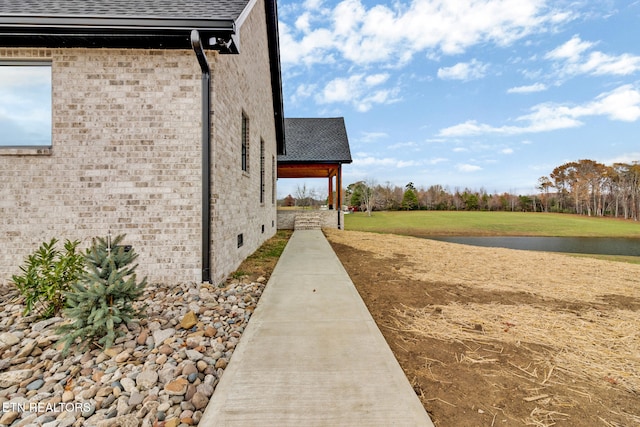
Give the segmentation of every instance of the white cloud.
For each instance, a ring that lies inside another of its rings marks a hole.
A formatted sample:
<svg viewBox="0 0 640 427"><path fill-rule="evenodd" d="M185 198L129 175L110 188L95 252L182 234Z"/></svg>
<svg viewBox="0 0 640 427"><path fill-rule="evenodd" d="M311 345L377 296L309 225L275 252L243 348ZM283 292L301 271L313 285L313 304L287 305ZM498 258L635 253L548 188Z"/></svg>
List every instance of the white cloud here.
<svg viewBox="0 0 640 427"><path fill-rule="evenodd" d="M610 119L620 121L633 122L640 119L640 91L636 89L631 85L624 85L610 92L599 95L594 102L592 102L583 108L576 109L575 115L601 115L606 116Z"/></svg>
<svg viewBox="0 0 640 427"><path fill-rule="evenodd" d="M371 142L381 139L387 138L389 134L382 132L361 132L362 136L358 139L362 142L368 143Z"/></svg>
<svg viewBox="0 0 640 427"><path fill-rule="evenodd" d="M574 36L571 40L546 54L545 59L566 60L572 62L576 62L580 60L582 54L588 50L593 46L593 43L582 41L579 36Z"/></svg>
<svg viewBox="0 0 640 427"><path fill-rule="evenodd" d="M304 3L304 7L309 10L316 10L320 8L322 4L323 0L305 0Z"/></svg>
<svg viewBox="0 0 640 427"><path fill-rule="evenodd" d="M407 161L389 157L383 158L379 158L372 156L365 156L361 157L357 156L353 159L353 166L357 168L367 166L377 166L389 168L402 168L418 166L420 165L420 162L412 160Z"/></svg>
<svg viewBox="0 0 640 427"><path fill-rule="evenodd" d="M598 51L593 51L589 52L595 45L595 43L583 41L577 35L562 45L546 54L544 58L552 60L559 61L559 73L564 76L571 76L584 74L591 75L629 75L634 73L640 71L640 56L628 54L616 55L611 55Z"/></svg>
<svg viewBox="0 0 640 427"><path fill-rule="evenodd" d="M335 4L318 0L308 0L298 3L285 3L280 11L280 54L284 74L296 76L317 70L316 65L328 66L343 73L348 72L352 76L327 81L329 73L313 76L319 87L314 99L319 104L344 103L363 113L380 104L389 104L399 101L400 81L390 88L382 86L389 81L388 73L371 72L372 67L380 67L387 71L405 66L416 54L431 58L440 58L444 55L457 55L478 44L507 46L531 34L545 32L572 19L573 14L562 11L558 5L549 5L547 0L406 0L400 0L383 4L374 4L360 0L338 0ZM473 80L483 78L490 66L477 60L466 61L439 69L438 76L443 79ZM307 90L300 90L290 101L296 102L309 97Z"/></svg>
<svg viewBox="0 0 640 427"><path fill-rule="evenodd" d="M479 166L470 164L460 164L456 165L456 169L460 172L467 173L477 172L483 169Z"/></svg>
<svg viewBox="0 0 640 427"><path fill-rule="evenodd" d="M426 140L425 138L425 143L430 144L438 144L447 142L447 139L445 138L427 138Z"/></svg>
<svg viewBox="0 0 640 427"><path fill-rule="evenodd" d="M310 27L303 30L305 36L299 40L295 40L295 33L303 29L300 28L294 29L281 21L279 25L280 45L283 47L280 49L281 61L284 66L288 64L301 64L307 66L318 63L334 62L330 50L333 44L333 35L328 29L322 28L312 30Z"/></svg>
<svg viewBox="0 0 640 427"><path fill-rule="evenodd" d="M601 162L607 165L611 165L615 163L625 163L630 164L634 162L640 162L640 152L632 152L630 153L625 153L609 159L601 160Z"/></svg>
<svg viewBox="0 0 640 427"><path fill-rule="evenodd" d="M445 158L437 157L439 158L428 159L426 162L426 164L431 165L435 165L440 163L444 163L449 161L449 159Z"/></svg>
<svg viewBox="0 0 640 427"><path fill-rule="evenodd" d="M471 62L459 63L451 67L438 68L437 75L440 79L449 80L461 80L466 81L478 79L484 77L489 66L474 59Z"/></svg>
<svg viewBox="0 0 640 427"><path fill-rule="evenodd" d="M396 167L399 168L403 168L417 166L421 164L420 162L411 160L409 161L404 161L400 160L396 163Z"/></svg>
<svg viewBox="0 0 640 427"><path fill-rule="evenodd" d="M531 33L542 32L573 18L573 14L547 6L545 1L537 0L417 0L394 2L390 5L378 5L368 8L359 0L342 0L333 9L323 5L320 1L308 2L296 8L296 21L292 26L280 22L281 52L283 64L309 64L321 62L334 51L345 59L357 64L380 62L395 64L409 61L414 54L421 52L430 55L434 52L449 55L462 53L469 47L482 43L492 43L502 46L506 46Z"/></svg>
<svg viewBox="0 0 640 427"><path fill-rule="evenodd" d="M523 94L530 93L539 92L547 90L547 85L540 83L535 83L535 84L510 88L507 91L507 93Z"/></svg>
<svg viewBox="0 0 640 427"><path fill-rule="evenodd" d="M357 74L346 78L337 78L329 82L320 93L317 94L316 100L319 104L340 103L352 104L359 112L365 112L372 108L373 104L390 104L398 101L397 95L398 89L394 88L376 88L387 81L389 74L379 74L371 75Z"/></svg>
<svg viewBox="0 0 640 427"><path fill-rule="evenodd" d="M310 20L311 16L310 12L303 12L305 13L301 14L295 22L295 28L298 30L305 32L309 32L311 31L311 27Z"/></svg>
<svg viewBox="0 0 640 427"><path fill-rule="evenodd" d="M518 117L515 121L526 123L521 126L493 126L472 120L440 130L438 135L445 137L468 136L485 134L506 135L515 135L578 127L584 124L580 119L591 116L603 116L616 121L634 122L640 119L640 91L631 85L623 85L609 92L601 94L592 101L582 105L574 106L550 103L541 104L534 106L529 114Z"/></svg>
<svg viewBox="0 0 640 427"><path fill-rule="evenodd" d="M412 148L417 148L418 146L418 144L414 142L410 141L412 142L405 142L393 144L388 147L389 149L393 149Z"/></svg>
<svg viewBox="0 0 640 427"><path fill-rule="evenodd" d="M318 90L316 84L300 84L296 89L294 94L290 97L290 101L295 104L299 102L312 96Z"/></svg>
<svg viewBox="0 0 640 427"><path fill-rule="evenodd" d="M514 153L514 150L511 148L506 148L500 151L502 152L500 153L504 154L509 155Z"/></svg>

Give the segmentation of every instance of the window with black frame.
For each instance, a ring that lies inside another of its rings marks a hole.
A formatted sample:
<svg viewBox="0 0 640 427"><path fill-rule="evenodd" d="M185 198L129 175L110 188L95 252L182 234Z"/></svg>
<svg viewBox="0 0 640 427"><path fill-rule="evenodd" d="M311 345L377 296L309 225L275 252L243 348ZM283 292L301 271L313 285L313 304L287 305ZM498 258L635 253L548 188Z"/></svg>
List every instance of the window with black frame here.
<svg viewBox="0 0 640 427"><path fill-rule="evenodd" d="M242 124L241 159L241 166L243 171L249 172L249 120L247 116L243 112L242 117Z"/></svg>
<svg viewBox="0 0 640 427"><path fill-rule="evenodd" d="M52 81L51 62L45 61L8 61L0 60L0 147L50 147L52 143Z"/></svg>
<svg viewBox="0 0 640 427"><path fill-rule="evenodd" d="M260 145L260 203L264 205L265 199L265 142L261 138Z"/></svg>

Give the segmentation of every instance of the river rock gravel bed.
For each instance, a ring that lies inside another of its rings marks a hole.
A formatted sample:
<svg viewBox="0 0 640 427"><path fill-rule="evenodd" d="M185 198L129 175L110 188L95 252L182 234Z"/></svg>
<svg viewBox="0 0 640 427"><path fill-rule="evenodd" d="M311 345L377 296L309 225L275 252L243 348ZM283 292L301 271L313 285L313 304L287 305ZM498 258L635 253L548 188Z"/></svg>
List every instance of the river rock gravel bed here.
<svg viewBox="0 0 640 427"><path fill-rule="evenodd" d="M121 427L173 427L198 425L207 404L236 347L265 286L266 279L261 277L255 282L231 280L221 287L209 284L147 285L144 296L137 304L144 308L145 318L126 327L126 334L115 342L114 346L106 350L96 349L82 353L71 351L66 357L61 354L56 328L65 320L60 317L40 321L34 316L23 316L24 305L15 289L8 285L0 288L4 298L0 310L0 403L2 407L0 426L22 427L27 426L62 427L76 426Z"/></svg>

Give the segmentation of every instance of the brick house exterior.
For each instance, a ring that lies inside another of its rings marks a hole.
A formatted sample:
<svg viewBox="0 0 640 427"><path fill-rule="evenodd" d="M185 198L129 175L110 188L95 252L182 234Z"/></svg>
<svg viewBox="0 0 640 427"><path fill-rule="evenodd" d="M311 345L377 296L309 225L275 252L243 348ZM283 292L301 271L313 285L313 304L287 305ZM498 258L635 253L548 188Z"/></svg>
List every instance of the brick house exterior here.
<svg viewBox="0 0 640 427"><path fill-rule="evenodd" d="M138 274L153 281L221 281L276 231L276 158L284 149L284 139L275 0L229 1L184 0L171 3L183 8L177 17L159 9L149 20L138 14L163 2L108 0L98 3L103 10L80 10L70 8L95 7L95 2L67 1L71 11L86 18L81 25L75 15L56 9L44 19L18 16L10 5L32 3L35 17L49 2L13 1L0 4L0 63L37 60L51 63L51 146L39 147L0 145L0 282L8 281L28 254L50 238L81 240L85 248L94 236L126 233L126 243L134 246L139 255ZM210 69L210 87L208 91L194 38L199 38ZM210 93L210 112L204 104L205 91ZM242 154L244 130L246 134L246 154ZM28 22L16 26L16 16ZM202 131L207 116L211 127ZM204 192L209 173L209 194ZM221 51L213 44L221 39Z"/></svg>

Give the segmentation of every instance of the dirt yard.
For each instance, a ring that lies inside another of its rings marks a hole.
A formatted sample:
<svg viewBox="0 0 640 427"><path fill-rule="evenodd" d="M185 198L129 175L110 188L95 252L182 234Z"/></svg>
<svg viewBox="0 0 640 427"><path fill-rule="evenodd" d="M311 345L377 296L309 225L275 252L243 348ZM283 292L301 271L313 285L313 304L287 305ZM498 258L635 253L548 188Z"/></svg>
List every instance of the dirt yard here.
<svg viewBox="0 0 640 427"><path fill-rule="evenodd" d="M347 231L343 232L327 230L326 234L436 426L636 426L640 426L640 265L612 262L547 253L472 247L416 238Z"/></svg>

